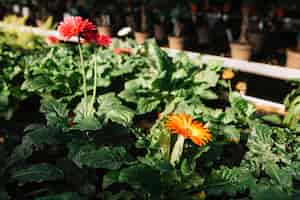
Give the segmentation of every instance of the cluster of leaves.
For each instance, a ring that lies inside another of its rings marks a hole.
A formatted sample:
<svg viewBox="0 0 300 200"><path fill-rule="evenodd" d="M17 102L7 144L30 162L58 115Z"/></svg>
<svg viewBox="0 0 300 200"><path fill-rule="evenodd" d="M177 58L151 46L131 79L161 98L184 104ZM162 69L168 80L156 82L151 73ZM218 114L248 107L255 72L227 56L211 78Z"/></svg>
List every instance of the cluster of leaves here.
<svg viewBox="0 0 300 200"><path fill-rule="evenodd" d="M284 123L289 126L289 128L296 130L299 130L299 126L298 121L300 113L300 92L299 81L297 81L298 88L294 89L286 98L284 103L287 108L288 111L286 116L284 120Z"/></svg>
<svg viewBox="0 0 300 200"><path fill-rule="evenodd" d="M84 68L86 72L88 96L83 98L81 73L78 65L80 58L76 47L67 43L46 49L34 50L27 54L9 48L5 54L19 55L23 59L9 59L0 56L5 84L11 83L8 75L13 75L5 70L19 69L18 73L21 77L18 85L12 84L1 88L1 99L12 98L12 86L17 87L17 91L24 92L26 97L37 96L42 99L39 111L45 116L46 124L37 119L34 124L27 125L22 135L18 129L0 129L0 199L35 199L39 200L58 199L107 199L111 200L126 199L177 199L190 200L213 199L272 199L275 195L280 199L295 199L299 196L300 152L300 139L294 129L284 128L282 120L272 116L262 116L255 112L255 108L240 97L239 93L227 92L228 83L221 79L222 65L215 63L205 65L200 62L201 58L192 60L182 53L171 58L151 40L143 46L138 46L131 41L123 42L115 41L109 49L99 49L92 46L83 46ZM185 144L182 159L174 167L170 163L170 152L177 137L164 128L166 116L173 112L190 114L195 119L203 122L213 135L214 140L205 147L199 147L187 140ZM131 48L131 54L115 54L112 50L116 47ZM92 90L96 85L95 97ZM14 124L14 120L6 121Z"/></svg>

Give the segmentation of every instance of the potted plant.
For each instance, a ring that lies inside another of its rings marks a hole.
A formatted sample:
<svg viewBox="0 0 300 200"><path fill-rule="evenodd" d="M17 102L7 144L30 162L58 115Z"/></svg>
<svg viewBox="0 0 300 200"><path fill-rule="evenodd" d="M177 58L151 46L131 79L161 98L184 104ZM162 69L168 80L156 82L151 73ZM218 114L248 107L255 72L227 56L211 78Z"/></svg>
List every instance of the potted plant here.
<svg viewBox="0 0 300 200"><path fill-rule="evenodd" d="M180 50L184 49L184 39L183 35L184 25L182 21L182 16L183 18L184 13L189 13L185 11L185 6L179 3L178 3L175 8L172 9L170 13L171 20L172 24L172 31L171 35L168 36L169 47L173 49L176 49Z"/></svg>
<svg viewBox="0 0 300 200"><path fill-rule="evenodd" d="M147 15L147 11L146 7L145 2L143 2L140 9L140 31L135 31L134 35L136 40L138 44L143 44L148 37L149 36L148 31L148 22L149 20Z"/></svg>
<svg viewBox="0 0 300 200"><path fill-rule="evenodd" d="M152 16L154 27L154 36L157 41L159 44L163 44L166 38L166 21L168 13L168 9L166 3L164 2L160 2L152 1L153 5L152 3L153 9Z"/></svg>
<svg viewBox="0 0 300 200"><path fill-rule="evenodd" d="M97 25L98 24L99 24L97 28L97 29L100 34L107 35L111 35L111 16L107 13L103 12L105 13L101 14L99 18L98 19Z"/></svg>
<svg viewBox="0 0 300 200"><path fill-rule="evenodd" d="M295 68L300 69L300 33L298 33L297 42L297 47L293 49L292 48L288 49L287 50L287 55L286 66L290 68Z"/></svg>
<svg viewBox="0 0 300 200"><path fill-rule="evenodd" d="M247 3L243 3L241 11L242 13L242 19L240 36L238 42L231 43L230 46L231 50L231 54L232 58L243 60L249 60L251 56L251 46L248 41L247 38L247 34L249 22L250 9L250 5Z"/></svg>

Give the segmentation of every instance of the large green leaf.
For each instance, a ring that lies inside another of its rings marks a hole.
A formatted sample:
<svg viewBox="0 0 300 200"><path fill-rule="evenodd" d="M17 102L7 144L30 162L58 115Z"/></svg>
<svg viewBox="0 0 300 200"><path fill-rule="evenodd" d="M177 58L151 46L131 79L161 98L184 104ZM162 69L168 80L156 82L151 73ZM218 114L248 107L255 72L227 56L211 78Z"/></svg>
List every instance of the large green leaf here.
<svg viewBox="0 0 300 200"><path fill-rule="evenodd" d="M51 195L43 197L39 197L34 200L86 200L87 198L82 197L77 194L78 193L67 192L65 193L55 195Z"/></svg>
<svg viewBox="0 0 300 200"><path fill-rule="evenodd" d="M159 104L160 104L160 100L158 100L154 98L140 98L138 102L137 109L138 114L143 114L151 112L155 110L155 108L156 110Z"/></svg>
<svg viewBox="0 0 300 200"><path fill-rule="evenodd" d="M145 192L149 192L151 195L151 199L159 199L161 191L161 185L159 172L147 166L139 164L140 165L135 165L121 170L119 177L119 181L122 183L126 183L128 184L137 190L141 190Z"/></svg>
<svg viewBox="0 0 300 200"><path fill-rule="evenodd" d="M39 183L47 181L53 181L60 180L64 178L64 174L62 170L59 169L52 165L44 163L40 163L42 164L37 164L17 170L13 172L12 171L11 179L17 181L19 185L23 185L27 183L39 182L37 183Z"/></svg>
<svg viewBox="0 0 300 200"><path fill-rule="evenodd" d="M98 119L95 115L95 111L94 106L92 100L93 102L92 96L88 96L87 98L82 98L81 102L78 104L74 112L75 112L75 116L74 121L75 125L71 127L71 129L83 131L91 131L100 129L102 126L100 119Z"/></svg>
<svg viewBox="0 0 300 200"><path fill-rule="evenodd" d="M67 105L59 102L55 100L50 100L43 102L41 106L40 111L46 115L47 123L47 125L51 127L55 127L59 128L66 129L68 125L68 114Z"/></svg>
<svg viewBox="0 0 300 200"><path fill-rule="evenodd" d="M96 148L95 146L91 145L86 145L82 146L73 146L73 148L77 148L78 149L73 149L70 151L74 153L68 156L81 168L85 166L93 168L103 168L113 170L119 169L122 165L128 163L130 160L130 158L124 147L108 147Z"/></svg>
<svg viewBox="0 0 300 200"><path fill-rule="evenodd" d="M207 68L207 69L203 70L205 71L200 71L195 77L195 78L194 82L197 83L205 83L210 87L214 87L216 86L219 79L220 75L217 74L215 70L212 70Z"/></svg>
<svg viewBox="0 0 300 200"><path fill-rule="evenodd" d="M7 166L10 166L18 162L23 161L30 157L34 151L43 150L46 144L47 145L54 145L64 143L65 139L66 139L62 133L57 128L43 127L45 126L35 125L30 125L32 126L28 126L25 130L26 135L22 138L22 143L15 148L7 162Z"/></svg>
<svg viewBox="0 0 300 200"><path fill-rule="evenodd" d="M256 110L254 106L246 101L246 100L242 98L240 94L236 92L232 92L234 93L230 93L229 100L232 107L237 114L241 117L250 117L254 114Z"/></svg>
<svg viewBox="0 0 300 200"><path fill-rule="evenodd" d="M109 93L98 97L98 99L99 107L97 112L100 117L104 117L106 121L110 120L114 122L118 123L124 126L130 126L132 123L133 118L135 114L133 110L123 105L121 101L116 97L114 93Z"/></svg>

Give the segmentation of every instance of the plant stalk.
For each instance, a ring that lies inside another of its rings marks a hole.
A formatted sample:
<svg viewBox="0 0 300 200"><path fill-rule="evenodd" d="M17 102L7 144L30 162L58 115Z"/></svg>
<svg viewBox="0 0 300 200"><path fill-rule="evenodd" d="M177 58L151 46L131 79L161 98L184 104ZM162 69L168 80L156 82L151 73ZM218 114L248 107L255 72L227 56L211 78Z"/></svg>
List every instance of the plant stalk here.
<svg viewBox="0 0 300 200"><path fill-rule="evenodd" d="M83 81L83 92L85 101L87 100L87 83L85 71L84 67L84 63L83 56L80 43L80 35L78 38L78 45L80 60L80 68ZM86 109L87 111L86 107L87 109L87 104L85 103L85 107L84 111L85 110L84 114L85 118L87 114Z"/></svg>
<svg viewBox="0 0 300 200"><path fill-rule="evenodd" d="M90 105L90 111L92 111L95 101L96 97L97 83L97 68L96 57L94 57L94 81L93 90L92 99Z"/></svg>
<svg viewBox="0 0 300 200"><path fill-rule="evenodd" d="M170 162L172 166L175 166L178 161L179 163L182 154L183 152L184 143L185 139L184 136L180 135L178 135L177 140L174 146L172 151L171 156Z"/></svg>

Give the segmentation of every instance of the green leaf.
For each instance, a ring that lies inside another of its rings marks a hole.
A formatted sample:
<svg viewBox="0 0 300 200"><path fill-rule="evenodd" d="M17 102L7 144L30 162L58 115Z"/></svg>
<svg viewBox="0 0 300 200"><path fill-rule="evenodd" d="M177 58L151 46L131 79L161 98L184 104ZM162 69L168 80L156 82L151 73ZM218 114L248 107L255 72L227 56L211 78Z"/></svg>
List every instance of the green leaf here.
<svg viewBox="0 0 300 200"><path fill-rule="evenodd" d="M138 102L137 109L138 114L143 114L148 113L155 110L156 108L157 110L157 108L160 103L160 101L154 98L140 98Z"/></svg>
<svg viewBox="0 0 300 200"><path fill-rule="evenodd" d="M242 98L240 94L236 92L232 92L234 93L230 93L229 100L232 107L237 114L241 117L251 117L256 111L255 107L251 104L246 101L246 100Z"/></svg>
<svg viewBox="0 0 300 200"><path fill-rule="evenodd" d="M193 90L194 94L199 95L202 99L213 100L218 99L218 95L210 89L209 90L209 86L205 84L200 84L202 85L193 87Z"/></svg>
<svg viewBox="0 0 300 200"><path fill-rule="evenodd" d="M121 101L116 97L114 93L108 93L104 95L103 95L98 98L99 107L98 108L98 112L97 112L100 117L104 117L106 122L109 120L120 124L124 126L130 126L132 123L133 118L135 114L133 110L123 105Z"/></svg>
<svg viewBox="0 0 300 200"><path fill-rule="evenodd" d="M281 125L282 121L283 120L279 117L281 116L275 115L264 115L262 118L264 121L269 122L275 125Z"/></svg>
<svg viewBox="0 0 300 200"><path fill-rule="evenodd" d="M11 179L14 180L18 181L18 185L23 185L27 183L31 183L35 182L39 183L47 181L54 181L59 180L64 178L64 174L63 171L50 164L42 163L43 164L38 164L34 165L21 169L12 172Z"/></svg>
<svg viewBox="0 0 300 200"><path fill-rule="evenodd" d="M283 169L280 169L278 165L274 163L270 162L267 162L265 165L265 170L266 174L270 176L275 182L275 184L282 186L284 188L291 188L292 186L292 175L290 172Z"/></svg>
<svg viewBox="0 0 300 200"><path fill-rule="evenodd" d="M91 145L86 145L77 147L79 149L74 149L72 150L73 154L68 156L76 163L77 167L78 165L81 169L84 165L85 166L93 168L101 168L113 170L119 169L122 165L128 163L130 160L130 158L126 151L127 150L123 147L103 147L98 149Z"/></svg>
<svg viewBox="0 0 300 200"><path fill-rule="evenodd" d="M68 124L68 114L67 105L59 102L55 100L47 100L49 101L44 101L41 106L40 111L46 115L47 123L48 126L53 127L59 128L66 129Z"/></svg>
<svg viewBox="0 0 300 200"><path fill-rule="evenodd" d="M116 194L112 194L111 192L105 191L104 194L105 197L103 198L106 200L130 200L137 199L133 192L125 191L126 190L121 190L120 192Z"/></svg>
<svg viewBox="0 0 300 200"><path fill-rule="evenodd" d="M276 199L281 200L292 200L291 195L290 195L284 191L283 191L276 185L271 185L263 183L258 183L257 186L252 189L250 193L250 197L255 200L272 200Z"/></svg>
<svg viewBox="0 0 300 200"><path fill-rule="evenodd" d="M240 141L240 130L233 125L228 125L224 127L224 129L225 137L230 141L235 143L239 143Z"/></svg>
<svg viewBox="0 0 300 200"><path fill-rule="evenodd" d="M86 200L87 198L80 197L77 193L66 192L66 193L59 194L55 195L51 195L49 196L36 198L36 200Z"/></svg>
<svg viewBox="0 0 300 200"><path fill-rule="evenodd" d="M51 145L60 144L64 143L65 139L64 136L58 129L54 128L50 128L37 125L29 125L25 130L26 134L23 138L22 143L15 148L7 162L7 166L10 166L18 162L23 161L31 156L34 151L42 150L45 146L46 145Z"/></svg>
<svg viewBox="0 0 300 200"><path fill-rule="evenodd" d="M207 184L208 189L208 193L215 196L219 196L223 194L228 194L228 195L233 197L238 193L243 193L248 189L254 187L256 183L256 180L252 175L248 169L235 167L231 169L230 168L221 166L222 167L218 170L213 170L211 175L210 176L208 186Z"/></svg>
<svg viewBox="0 0 300 200"><path fill-rule="evenodd" d="M120 183L126 183L133 187L134 189L149 192L154 200L156 196L159 199L161 191L161 187L160 176L159 172L147 166L139 164L139 165L132 166L121 170L119 178Z"/></svg>
<svg viewBox="0 0 300 200"><path fill-rule="evenodd" d="M99 130L102 126L100 120L93 116L89 116L75 122L77 123L69 129L73 130L88 131L90 131Z"/></svg>
<svg viewBox="0 0 300 200"><path fill-rule="evenodd" d="M74 112L75 112L75 119L74 117L75 126L74 126L70 128L74 130L87 131L91 131L100 129L102 127L102 123L101 122L95 115L95 110L93 105L92 104L92 98L93 97L89 96L85 99L86 98L82 98L81 102L78 104Z"/></svg>
<svg viewBox="0 0 300 200"><path fill-rule="evenodd" d="M117 183L119 182L119 178L120 172L118 171L111 171L107 173L106 173L103 178L103 182L102 187L105 189L112 185L112 184Z"/></svg>
<svg viewBox="0 0 300 200"><path fill-rule="evenodd" d="M211 70L207 68L207 69L204 70L199 72L195 77L194 82L197 83L208 83L206 84L210 87L214 87L216 86L218 81L220 77L221 76L217 74L216 71L212 70Z"/></svg>
<svg viewBox="0 0 300 200"><path fill-rule="evenodd" d="M158 46L154 40L150 40L152 41L147 42L146 46L147 48L147 52L149 57L153 62L155 66L159 69L159 71L167 70L172 66L171 61L168 57L166 53Z"/></svg>

